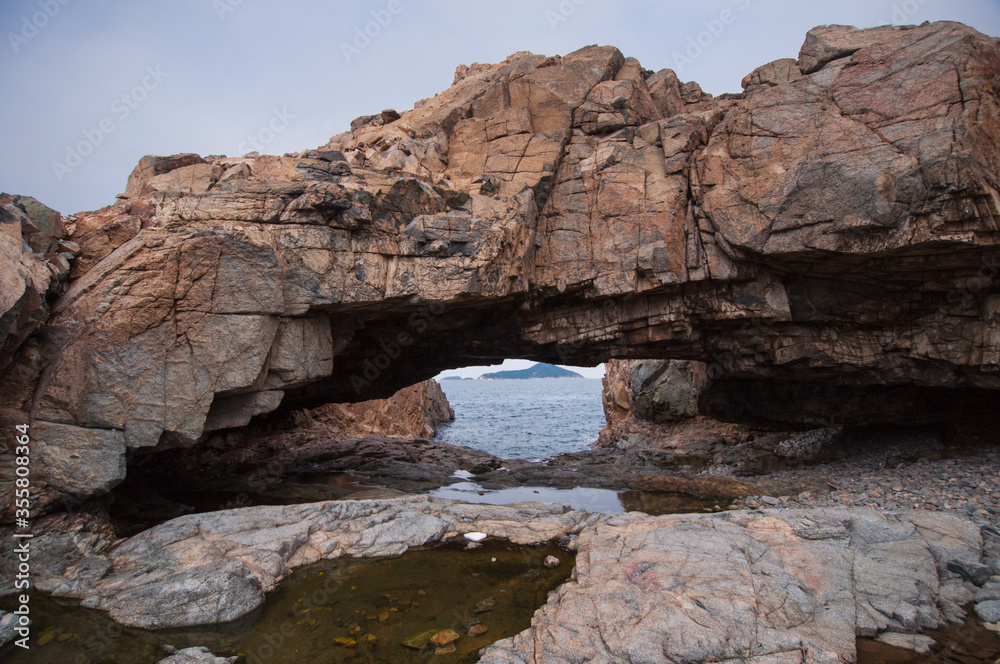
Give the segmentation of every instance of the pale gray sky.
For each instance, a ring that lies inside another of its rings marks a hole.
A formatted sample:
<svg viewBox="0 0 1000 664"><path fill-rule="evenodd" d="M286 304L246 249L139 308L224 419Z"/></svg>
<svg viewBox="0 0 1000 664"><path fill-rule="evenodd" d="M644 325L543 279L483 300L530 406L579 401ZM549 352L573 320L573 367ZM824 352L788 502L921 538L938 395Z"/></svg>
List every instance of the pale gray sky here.
<svg viewBox="0 0 1000 664"><path fill-rule="evenodd" d="M650 69L675 68L682 80L696 80L712 94L739 90L742 77L758 65L783 57L795 57L809 27L837 22L861 27L944 19L961 21L993 36L1000 34L1000 0L840 0L834 3L786 0L700 0L696 2L577 0L510 0L488 3L453 0L372 0L345 2L297 0L0 0L0 73L5 92L0 111L0 191L34 196L65 214L107 206L124 187L128 175L142 155L186 153L239 155L256 148L273 155L314 147L347 128L351 118L389 108L404 110L451 85L456 64L499 61L519 50L561 55L591 43L615 45Z"/></svg>
<svg viewBox="0 0 1000 664"><path fill-rule="evenodd" d="M440 373L436 378L440 380L444 377L453 376L476 378L485 373L503 370L525 369L534 365L534 361L518 359L507 359L501 365L481 366L472 366L454 370L448 370ZM587 378L602 378L606 372L603 364L596 367L578 367L566 365L559 365L576 372Z"/></svg>
<svg viewBox="0 0 1000 664"><path fill-rule="evenodd" d="M0 190L34 196L65 214L110 205L141 155L185 152L237 155L253 149L248 138L256 137L266 152L279 154L314 147L347 128L352 118L391 107L401 110L450 86L456 64L499 61L518 49L560 55L591 43L614 44L650 69L675 68L683 80L696 80L709 92L739 91L741 78L754 67L779 57L795 57L807 29L822 23L842 23L864 26L943 19L959 20L991 35L1000 34L1000 0L841 0L835 3L780 0L701 0L693 2L578 0L508 0L496 3L411 0L335 2L301 0L0 0L0 71L6 95L0 109ZM377 36L355 40L367 28Z"/></svg>

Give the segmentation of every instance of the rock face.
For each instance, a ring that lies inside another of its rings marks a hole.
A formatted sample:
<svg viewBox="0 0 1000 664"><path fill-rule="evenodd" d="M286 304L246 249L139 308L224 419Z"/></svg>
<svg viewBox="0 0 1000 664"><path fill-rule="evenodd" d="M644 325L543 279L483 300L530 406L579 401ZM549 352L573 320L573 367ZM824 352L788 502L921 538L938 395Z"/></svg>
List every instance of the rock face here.
<svg viewBox="0 0 1000 664"><path fill-rule="evenodd" d="M750 72L744 94L715 99L666 70L652 74L614 48L592 46L559 58L517 53L501 64L461 69L452 87L408 112L367 117L320 149L286 157L202 158L192 155L143 158L118 204L79 219L72 237L83 249L75 280L55 306L34 363L20 356L3 401L44 426L49 440L76 440L72 454L109 460L92 476L68 477L63 452L46 450L53 463L38 468L37 488L86 496L114 484L127 450L194 446L210 431L275 410L387 396L442 369L518 357L558 363L595 364L611 357L688 359L706 362L715 377L700 403L700 411L728 421L824 426L836 417L875 422L972 420L996 424L995 394L1000 385L1000 292L996 287L1000 161L1000 43L955 22L868 31L830 25L810 32L797 63L779 61Z"/></svg>
<svg viewBox="0 0 1000 664"><path fill-rule="evenodd" d="M12 377L38 371L44 360L41 356L41 344L37 339L25 344L49 317L49 297L59 293L70 273L71 264L80 250L77 244L63 240L64 228L62 216L30 197L0 194L0 372ZM32 393L11 389L14 378L0 387L0 416L6 422L15 412L26 410ZM21 349L20 356L15 352Z"/></svg>
<svg viewBox="0 0 1000 664"><path fill-rule="evenodd" d="M650 518L636 513L608 518L581 532L574 580L562 586L534 616L530 630L486 648L480 661L486 664L653 661L811 662L829 664L854 661L856 636L907 635L965 619L957 603L972 595L971 586L946 570L947 561L959 557L978 559L983 550L979 530L965 518L945 514L917 513L881 516L867 510L767 510L755 513L742 512ZM895 639L899 643L920 641Z"/></svg>
<svg viewBox="0 0 1000 664"><path fill-rule="evenodd" d="M401 390L388 399L342 404L327 404L302 415L314 425L308 428L321 428L331 436L343 439L357 439L371 437L423 438L431 439L436 435L438 426L455 420L455 414L439 384L433 380L427 380Z"/></svg>
<svg viewBox="0 0 1000 664"><path fill-rule="evenodd" d="M664 440L683 430L685 438L689 438L690 425L699 419L698 403L700 395L709 381L704 363L679 360L610 360L605 364L606 372L603 382L602 400L607 424L602 430L596 443L598 447L616 447L620 449L645 449L663 446ZM702 418L703 428L711 428L711 423Z"/></svg>

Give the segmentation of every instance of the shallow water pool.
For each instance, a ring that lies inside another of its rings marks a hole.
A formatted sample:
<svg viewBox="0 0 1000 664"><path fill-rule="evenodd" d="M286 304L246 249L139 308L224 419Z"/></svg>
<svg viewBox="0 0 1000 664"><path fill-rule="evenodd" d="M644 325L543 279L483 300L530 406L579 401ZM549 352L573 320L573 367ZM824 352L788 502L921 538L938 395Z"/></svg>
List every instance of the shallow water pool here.
<svg viewBox="0 0 1000 664"><path fill-rule="evenodd" d="M161 645L208 647L219 656L243 655L251 664L294 662L298 664L369 663L397 664L433 661L445 664L476 661L480 648L526 629L535 610L545 603L549 592L569 578L574 564L574 554L555 545L525 546L489 540L476 550L466 550L464 542L410 552L398 558L325 562L297 571L268 596L261 610L227 625L160 632L126 629L114 624L104 613L64 604L36 592L32 600L34 624L30 652L9 646L0 653L5 664L153 664L166 656ZM427 641L427 637L449 628L459 635L452 652L441 652L432 644L414 648ZM559 558L560 566L547 569L542 563L549 554ZM0 608L11 609L11 597L0 601ZM473 625L482 633L469 636Z"/></svg>

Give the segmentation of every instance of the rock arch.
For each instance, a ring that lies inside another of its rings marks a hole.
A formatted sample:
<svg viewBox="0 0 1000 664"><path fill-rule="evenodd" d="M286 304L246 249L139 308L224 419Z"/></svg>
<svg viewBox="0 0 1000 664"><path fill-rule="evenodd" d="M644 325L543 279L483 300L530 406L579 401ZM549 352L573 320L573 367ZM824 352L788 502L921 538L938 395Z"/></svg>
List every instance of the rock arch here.
<svg viewBox="0 0 1000 664"><path fill-rule="evenodd" d="M721 417L784 421L809 399L818 418L832 397L843 416L890 420L917 412L944 418L979 416L1000 388L1000 297L996 284L1000 213L1000 44L958 23L936 23L914 28L819 28L810 32L798 61L772 62L747 75L744 93L713 98L667 69L653 74L612 47L589 47L560 58L517 53L502 63L462 69L453 87L405 113L366 117L319 149L282 157L145 157L115 205L74 219L72 238L83 251L35 349L10 357L6 407L31 415L46 483L57 491L84 495L107 490L123 477L126 449L193 445L212 429L240 426L275 409L384 396L443 369L515 356L560 363L595 364L609 358L675 358L705 361L718 389L703 403ZM98 469L88 478L76 472L82 458Z"/></svg>

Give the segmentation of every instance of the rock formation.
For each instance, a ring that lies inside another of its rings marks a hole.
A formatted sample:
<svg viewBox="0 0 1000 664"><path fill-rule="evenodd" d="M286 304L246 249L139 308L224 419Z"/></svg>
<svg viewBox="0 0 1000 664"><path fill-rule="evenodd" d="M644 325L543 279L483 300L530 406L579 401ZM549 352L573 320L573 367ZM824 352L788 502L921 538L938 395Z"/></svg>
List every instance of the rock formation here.
<svg viewBox="0 0 1000 664"><path fill-rule="evenodd" d="M295 418L298 431L307 430L340 439L358 439L370 437L424 438L431 439L436 435L438 426L454 421L455 414L439 384L433 380L427 380L400 390L390 398L343 404L327 404L312 410L297 413Z"/></svg>
<svg viewBox="0 0 1000 664"><path fill-rule="evenodd" d="M221 657L215 657L208 649L200 647L193 647L174 652L171 656L159 661L158 664L236 664L242 658L236 657L223 658Z"/></svg>
<svg viewBox="0 0 1000 664"><path fill-rule="evenodd" d="M512 506L484 506L411 497L376 501L337 501L288 506L253 507L180 517L109 547L87 549L86 555L64 556L44 566L45 576L36 577L36 587L59 596L82 598L84 606L105 610L120 624L149 628L166 628L227 622L248 613L263 603L265 594L297 567L342 557L379 557L400 555L409 549L468 532L483 532L519 543L539 543L574 533L594 515L566 510L562 506L534 503ZM49 537L39 537L39 549L48 550Z"/></svg>
<svg viewBox="0 0 1000 664"><path fill-rule="evenodd" d="M72 263L80 251L79 245L63 240L65 233L62 216L33 198L0 193L0 370L7 378L0 387L0 422L23 423L23 419L15 414L27 409L31 394L23 390L11 389L15 386L23 388L18 372L38 372L46 359L42 357L40 340L32 337L49 318L49 298L60 294L70 273ZM20 349L20 363L11 366Z"/></svg>
<svg viewBox="0 0 1000 664"><path fill-rule="evenodd" d="M854 661L856 636L877 637L896 643L920 645L920 632L963 622L970 603L987 614L1000 595L1000 531L962 515L910 511L885 515L866 509L763 510L653 517L636 513L608 517L535 502L495 507L411 497L376 501L340 501L281 507L253 507L178 518L110 546L84 547L67 556L57 540L66 533L53 529L35 538L39 552L37 586L58 596L82 598L85 606L105 610L121 624L155 629L229 621L255 609L269 590L296 568L325 559L398 555L410 548L478 532L524 544L561 538L578 550L574 575L536 613L528 630L486 648L481 661L491 664L648 661L789 661L831 664Z"/></svg>
<svg viewBox="0 0 1000 664"><path fill-rule="evenodd" d="M630 514L603 520L580 533L575 580L562 586L534 616L531 629L486 649L481 660L484 664L657 661L684 662L792 662L832 664L855 661L857 636L888 638L888 642L916 646L921 631L964 620L963 604L998 594L998 589L982 589L951 570L959 560L979 560L984 542L978 528L960 516L916 513L883 517L866 510L766 510L762 512L658 517Z"/></svg>
<svg viewBox="0 0 1000 664"><path fill-rule="evenodd" d="M714 98L667 70L651 73L613 47L588 47L560 58L518 53L501 64L460 69L453 87L408 111L364 118L322 148L287 157L145 157L116 205L80 217L70 238L84 250L41 338L23 344L7 372L4 406L32 420L38 488L50 496L100 494L123 479L127 451L192 446L217 426L239 426L275 410L384 396L446 368L513 357L591 365L612 357L685 359L706 362L714 378L700 409L722 420L809 427L833 422L996 421L993 404L1000 381L1000 299L995 278L1000 202L1000 43L965 26L944 22L867 31L833 25L810 31L797 61L776 61L749 73L743 94Z"/></svg>

